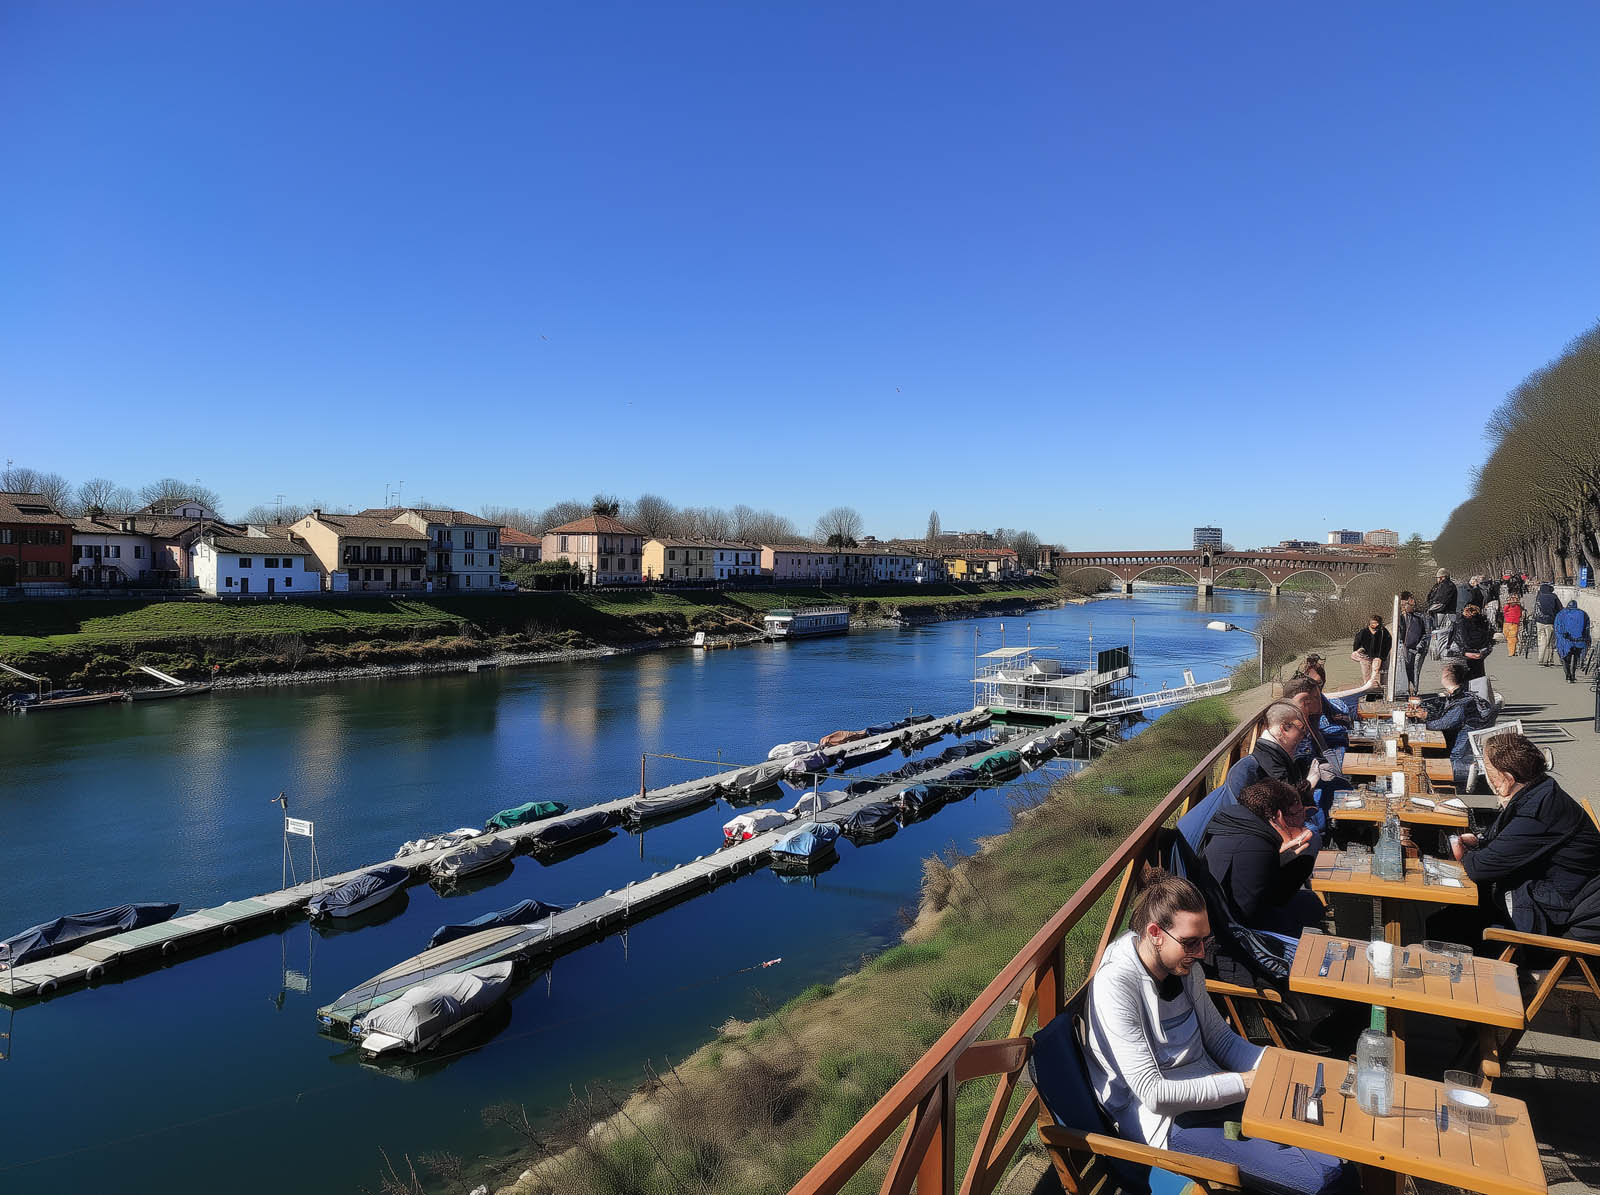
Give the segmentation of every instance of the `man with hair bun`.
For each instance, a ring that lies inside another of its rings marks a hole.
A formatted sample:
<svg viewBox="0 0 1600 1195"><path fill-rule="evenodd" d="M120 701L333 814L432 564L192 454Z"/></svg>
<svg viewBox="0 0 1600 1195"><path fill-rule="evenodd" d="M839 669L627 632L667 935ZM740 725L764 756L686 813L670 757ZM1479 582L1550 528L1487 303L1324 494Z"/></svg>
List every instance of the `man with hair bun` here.
<svg viewBox="0 0 1600 1195"><path fill-rule="evenodd" d="M1095 1095L1123 1138L1238 1165L1245 1189L1291 1195L1353 1192L1360 1187L1356 1168L1326 1154L1253 1139L1229 1139L1225 1124L1241 1118L1243 1101L1252 1084L1263 1050L1242 1038L1227 1025L1208 996L1200 966L1211 932L1204 897L1190 881L1147 867L1132 912L1129 931L1111 943L1089 987L1086 1063Z"/></svg>

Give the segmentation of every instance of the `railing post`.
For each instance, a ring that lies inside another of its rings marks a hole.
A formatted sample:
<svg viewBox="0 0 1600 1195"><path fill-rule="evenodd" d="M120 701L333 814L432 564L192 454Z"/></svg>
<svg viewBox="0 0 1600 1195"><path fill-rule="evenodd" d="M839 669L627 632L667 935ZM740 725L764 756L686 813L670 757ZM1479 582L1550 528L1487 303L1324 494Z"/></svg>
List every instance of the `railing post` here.
<svg viewBox="0 0 1600 1195"><path fill-rule="evenodd" d="M954 1076L952 1070L947 1069L939 1081L933 1106L928 1109L927 1115L938 1117L918 1172L917 1183L918 1195L954 1195L955 1103Z"/></svg>

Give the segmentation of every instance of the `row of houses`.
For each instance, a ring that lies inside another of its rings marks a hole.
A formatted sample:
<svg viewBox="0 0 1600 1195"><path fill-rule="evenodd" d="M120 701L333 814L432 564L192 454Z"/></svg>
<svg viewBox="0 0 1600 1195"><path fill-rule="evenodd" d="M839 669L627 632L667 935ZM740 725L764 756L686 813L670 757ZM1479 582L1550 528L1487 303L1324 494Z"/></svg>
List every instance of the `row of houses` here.
<svg viewBox="0 0 1600 1195"><path fill-rule="evenodd" d="M179 588L221 595L372 591L492 591L500 585L500 527L463 511L413 508L373 508L352 514L330 514L317 510L290 524L233 524L196 500L164 500L129 514L68 518L39 494L0 493L0 588Z"/></svg>
<svg viewBox="0 0 1600 1195"><path fill-rule="evenodd" d="M130 514L68 518L40 494L0 494L0 587L179 588L220 595L419 591L489 592L500 587L503 562L567 561L591 586L648 582L732 582L765 578L781 584L898 584L1000 579L1021 572L1015 550L871 539L849 549L803 542L776 544L648 536L615 518L595 513L556 527L537 537L450 509L380 507L347 514L316 510L289 524L233 524L194 499L162 500Z"/></svg>

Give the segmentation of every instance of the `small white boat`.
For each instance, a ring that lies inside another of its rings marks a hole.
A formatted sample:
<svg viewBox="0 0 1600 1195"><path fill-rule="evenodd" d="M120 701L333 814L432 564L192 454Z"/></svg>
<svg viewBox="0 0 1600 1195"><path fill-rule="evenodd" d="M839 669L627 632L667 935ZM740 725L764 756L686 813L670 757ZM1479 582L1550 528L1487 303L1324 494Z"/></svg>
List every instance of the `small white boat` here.
<svg viewBox="0 0 1600 1195"><path fill-rule="evenodd" d="M768 759L773 761L780 760L786 760L794 756L811 753L818 749L818 744L810 741L800 740L777 745L770 749Z"/></svg>
<svg viewBox="0 0 1600 1195"><path fill-rule="evenodd" d="M406 842L396 852L394 857L398 859L436 849L451 849L485 832L479 827L463 827L453 831Z"/></svg>
<svg viewBox="0 0 1600 1195"><path fill-rule="evenodd" d="M418 984L351 1025L352 1034L357 1035L362 1051L369 1056L427 1050L479 1018L508 996L514 965L508 961L486 965L468 971L442 975Z"/></svg>
<svg viewBox="0 0 1600 1195"><path fill-rule="evenodd" d="M835 805L850 799L850 795L840 790L823 790L815 792L807 792L798 797L786 813L790 819L812 817Z"/></svg>
<svg viewBox="0 0 1600 1195"><path fill-rule="evenodd" d="M724 846L747 840L760 833L785 825L791 820L789 816L774 809L758 809L736 816L723 825Z"/></svg>

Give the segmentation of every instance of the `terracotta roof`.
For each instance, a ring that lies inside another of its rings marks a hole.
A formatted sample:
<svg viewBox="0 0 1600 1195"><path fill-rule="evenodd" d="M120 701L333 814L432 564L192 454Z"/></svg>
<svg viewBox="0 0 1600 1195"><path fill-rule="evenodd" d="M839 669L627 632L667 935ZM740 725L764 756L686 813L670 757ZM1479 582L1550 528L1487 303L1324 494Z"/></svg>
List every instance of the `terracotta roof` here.
<svg viewBox="0 0 1600 1195"><path fill-rule="evenodd" d="M1015 557L1017 554L1015 550L1007 548L989 549L983 549L971 548L945 552L943 555L947 558L1002 558Z"/></svg>
<svg viewBox="0 0 1600 1195"><path fill-rule="evenodd" d="M529 534L511 527L500 527L500 537L502 546L539 546L542 542L541 537Z"/></svg>
<svg viewBox="0 0 1600 1195"><path fill-rule="evenodd" d="M125 516L85 516L71 520L75 534L114 534L147 536L151 534L146 530L123 531L121 524ZM182 520L187 526L191 521Z"/></svg>
<svg viewBox="0 0 1600 1195"><path fill-rule="evenodd" d="M760 550L760 545L741 541L701 539L657 536L648 538L647 542L660 544L665 547L676 548L694 548L741 551L751 551Z"/></svg>
<svg viewBox="0 0 1600 1195"><path fill-rule="evenodd" d="M0 493L0 523L67 524L72 522L51 504L50 500L41 494L22 492Z"/></svg>
<svg viewBox="0 0 1600 1195"><path fill-rule="evenodd" d="M427 541L427 534L406 523L397 523L382 517L364 515L323 513L306 517L322 524L342 536L352 536Z"/></svg>
<svg viewBox="0 0 1600 1195"><path fill-rule="evenodd" d="M309 550L303 545L291 543L287 540L270 537L218 535L210 538L219 552L253 556L262 555L289 555L310 556Z"/></svg>
<svg viewBox="0 0 1600 1195"><path fill-rule="evenodd" d="M166 516L171 514L175 508L192 503L203 507L207 505L198 498L190 497L159 499L149 503L138 511L139 514L151 516Z"/></svg>
<svg viewBox="0 0 1600 1195"><path fill-rule="evenodd" d="M545 534L591 534L600 533L609 534L642 535L642 532L623 523L619 520L609 516L592 514L548 530Z"/></svg>
<svg viewBox="0 0 1600 1195"><path fill-rule="evenodd" d="M464 511L436 508L416 508L391 507L387 508L368 508L357 513L364 517L376 517L387 516L390 521L406 513L416 514L431 523L472 526L497 527L495 523Z"/></svg>

